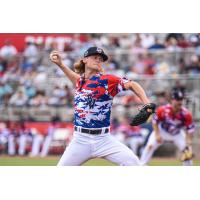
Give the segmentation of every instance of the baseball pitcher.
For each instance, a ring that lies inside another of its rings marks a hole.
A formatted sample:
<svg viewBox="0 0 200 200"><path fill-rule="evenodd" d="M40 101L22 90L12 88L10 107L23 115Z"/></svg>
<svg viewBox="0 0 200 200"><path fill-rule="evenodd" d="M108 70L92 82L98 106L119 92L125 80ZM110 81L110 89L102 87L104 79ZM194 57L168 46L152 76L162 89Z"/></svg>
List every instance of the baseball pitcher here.
<svg viewBox="0 0 200 200"><path fill-rule="evenodd" d="M108 60L108 56L104 53L103 49L96 47L91 47L84 53L84 57L74 65L75 71L73 71L68 67L63 64L60 53L57 51L53 51L50 55L50 60L60 67L68 78L70 79L76 89L74 99L75 110L74 115L74 135L72 141L67 147L58 164L58 166L69 166L80 165L92 158L103 158L119 165L140 165L138 157L126 146L115 139L110 133L110 118L113 99L118 93L124 90L130 90L136 93L136 94L141 100L143 104L151 105L143 89L138 83L122 78L116 76L103 73L102 64ZM149 113L153 112L154 107L149 107Z"/></svg>

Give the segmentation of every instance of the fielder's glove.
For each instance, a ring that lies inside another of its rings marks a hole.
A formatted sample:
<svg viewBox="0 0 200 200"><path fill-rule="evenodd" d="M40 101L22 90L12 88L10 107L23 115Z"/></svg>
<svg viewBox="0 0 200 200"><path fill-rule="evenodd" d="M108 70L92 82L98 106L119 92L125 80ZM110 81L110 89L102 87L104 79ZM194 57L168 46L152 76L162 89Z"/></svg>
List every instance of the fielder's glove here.
<svg viewBox="0 0 200 200"><path fill-rule="evenodd" d="M187 146L183 151L181 157L181 159L180 159L182 162L190 160L192 160L193 156L194 156L192 152L192 149L191 148Z"/></svg>
<svg viewBox="0 0 200 200"><path fill-rule="evenodd" d="M155 113L156 105L157 104L151 103L147 104L145 104L139 111L139 113L134 116L131 121L130 125L133 126L137 126L141 124L146 122L152 113Z"/></svg>

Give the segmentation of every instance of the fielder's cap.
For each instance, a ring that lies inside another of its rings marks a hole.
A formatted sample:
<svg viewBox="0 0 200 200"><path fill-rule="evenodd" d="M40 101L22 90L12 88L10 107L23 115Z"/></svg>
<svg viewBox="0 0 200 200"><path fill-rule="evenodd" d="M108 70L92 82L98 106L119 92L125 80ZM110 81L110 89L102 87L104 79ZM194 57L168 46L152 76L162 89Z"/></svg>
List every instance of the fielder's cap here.
<svg viewBox="0 0 200 200"><path fill-rule="evenodd" d="M184 95L182 91L178 89L176 89L172 91L172 96L171 94L172 99L179 100L183 100L184 99Z"/></svg>
<svg viewBox="0 0 200 200"><path fill-rule="evenodd" d="M104 53L103 49L102 49L98 47L90 47L89 49L85 51L84 56L85 57L87 57L93 55L98 55L102 56L104 62L108 60L108 56Z"/></svg>

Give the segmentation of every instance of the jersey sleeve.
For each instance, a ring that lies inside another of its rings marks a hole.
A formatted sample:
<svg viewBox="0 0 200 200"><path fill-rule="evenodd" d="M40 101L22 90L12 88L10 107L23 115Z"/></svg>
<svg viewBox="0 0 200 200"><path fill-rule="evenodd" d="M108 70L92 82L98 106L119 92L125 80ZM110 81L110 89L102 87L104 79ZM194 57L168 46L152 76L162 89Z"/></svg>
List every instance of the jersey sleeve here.
<svg viewBox="0 0 200 200"><path fill-rule="evenodd" d="M164 120L164 114L163 116L164 111L164 107L162 106L161 106L157 108L155 115L153 115L152 122L153 124L157 124L161 121Z"/></svg>
<svg viewBox="0 0 200 200"><path fill-rule="evenodd" d="M115 96L120 92L126 90L124 85L129 82L129 80L125 78L121 78L113 75L107 75L108 81L108 90L109 94L113 97Z"/></svg>
<svg viewBox="0 0 200 200"><path fill-rule="evenodd" d="M185 123L184 121L185 128L187 132L187 133L192 134L194 133L195 127L194 123L193 122L192 116L190 112L188 112L185 116Z"/></svg>

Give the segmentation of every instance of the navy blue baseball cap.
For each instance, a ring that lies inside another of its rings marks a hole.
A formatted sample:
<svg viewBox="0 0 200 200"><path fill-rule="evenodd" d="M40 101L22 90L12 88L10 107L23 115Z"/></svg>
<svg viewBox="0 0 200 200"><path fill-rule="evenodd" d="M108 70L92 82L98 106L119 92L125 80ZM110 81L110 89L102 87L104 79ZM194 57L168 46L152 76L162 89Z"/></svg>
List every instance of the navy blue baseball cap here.
<svg viewBox="0 0 200 200"><path fill-rule="evenodd" d="M104 53L103 49L102 49L98 47L90 47L89 49L85 51L84 56L85 57L87 57L93 55L98 55L102 56L104 62L108 60L108 56Z"/></svg>
<svg viewBox="0 0 200 200"><path fill-rule="evenodd" d="M181 90L177 89L173 90L171 95L172 99L179 100L183 100L184 98L184 94Z"/></svg>

